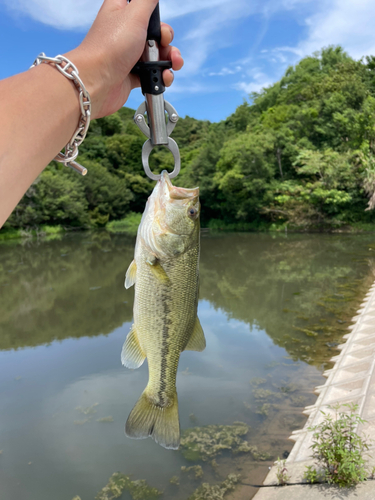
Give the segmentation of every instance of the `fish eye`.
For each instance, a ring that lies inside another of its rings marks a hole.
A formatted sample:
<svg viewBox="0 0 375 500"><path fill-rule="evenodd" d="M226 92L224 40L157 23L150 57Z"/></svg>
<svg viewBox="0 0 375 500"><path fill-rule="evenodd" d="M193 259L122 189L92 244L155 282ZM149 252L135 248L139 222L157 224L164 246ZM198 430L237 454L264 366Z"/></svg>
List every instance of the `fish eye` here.
<svg viewBox="0 0 375 500"><path fill-rule="evenodd" d="M197 215L198 211L193 207L190 207L188 211L188 215L192 218L193 218Z"/></svg>

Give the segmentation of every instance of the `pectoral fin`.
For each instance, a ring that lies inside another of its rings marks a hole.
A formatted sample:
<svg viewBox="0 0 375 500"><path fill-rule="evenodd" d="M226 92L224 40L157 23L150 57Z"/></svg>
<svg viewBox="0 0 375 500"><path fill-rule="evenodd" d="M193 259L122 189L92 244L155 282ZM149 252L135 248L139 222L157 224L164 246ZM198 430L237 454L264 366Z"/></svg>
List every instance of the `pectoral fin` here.
<svg viewBox="0 0 375 500"><path fill-rule="evenodd" d="M170 281L164 269L160 263L157 259L153 259L152 261L148 259L147 263L153 275L158 281L160 283L164 284L168 284Z"/></svg>
<svg viewBox="0 0 375 500"><path fill-rule="evenodd" d="M186 350L196 351L200 352L204 350L206 346L206 341L205 339L203 330L199 320L198 317L197 317L192 335L191 336L185 349Z"/></svg>
<svg viewBox="0 0 375 500"><path fill-rule="evenodd" d="M130 265L126 273L125 282L125 288L127 289L134 285L136 280L136 274L137 268L135 260L133 260Z"/></svg>
<svg viewBox="0 0 375 500"><path fill-rule="evenodd" d="M142 350L140 345L138 339L136 332L135 325L133 325L127 337L122 350L121 357L121 361L124 366L131 369L136 369L142 365L146 357Z"/></svg>

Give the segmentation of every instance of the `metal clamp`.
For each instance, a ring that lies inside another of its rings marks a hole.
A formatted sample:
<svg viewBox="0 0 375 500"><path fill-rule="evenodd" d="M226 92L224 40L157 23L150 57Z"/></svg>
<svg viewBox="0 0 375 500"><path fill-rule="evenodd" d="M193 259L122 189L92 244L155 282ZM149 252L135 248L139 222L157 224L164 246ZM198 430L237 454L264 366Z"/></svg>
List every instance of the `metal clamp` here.
<svg viewBox="0 0 375 500"><path fill-rule="evenodd" d="M149 158L153 148L157 145L164 145L172 152L175 163L174 169L172 173L168 173L170 179L174 178L179 174L181 166L180 152L177 144L173 139L169 137L173 130L179 118L176 110L169 102L165 101L162 95L158 96L151 96L153 99L153 110L158 109L156 105L164 104L164 111L161 113L150 114L146 100L140 105L135 114L134 119L135 123L148 139L145 143L142 149L142 162L145 173L151 180L159 180L162 175L156 175L152 173L149 164ZM164 121L163 125L167 135L158 136L158 132L164 128L157 124L161 119ZM165 128L165 112L168 114L168 121ZM145 113L147 113L148 121L150 125L146 122Z"/></svg>

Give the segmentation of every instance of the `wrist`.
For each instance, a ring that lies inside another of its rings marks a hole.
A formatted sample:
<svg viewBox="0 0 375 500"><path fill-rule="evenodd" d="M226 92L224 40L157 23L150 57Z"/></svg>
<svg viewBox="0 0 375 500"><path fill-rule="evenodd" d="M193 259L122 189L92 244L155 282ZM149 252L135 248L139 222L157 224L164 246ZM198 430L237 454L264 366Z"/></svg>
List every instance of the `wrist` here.
<svg viewBox="0 0 375 500"><path fill-rule="evenodd" d="M78 70L79 75L89 94L91 99L91 119L98 118L105 98L106 87L105 82L107 80L106 73L106 67L100 53L97 52L89 54L80 46L75 49L63 55L71 60Z"/></svg>

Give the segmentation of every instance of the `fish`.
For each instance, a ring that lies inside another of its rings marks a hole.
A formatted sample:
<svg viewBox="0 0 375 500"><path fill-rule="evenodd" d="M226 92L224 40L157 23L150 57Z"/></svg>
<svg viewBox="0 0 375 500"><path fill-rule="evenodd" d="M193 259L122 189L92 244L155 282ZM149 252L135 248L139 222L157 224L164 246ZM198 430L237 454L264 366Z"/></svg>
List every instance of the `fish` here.
<svg viewBox="0 0 375 500"><path fill-rule="evenodd" d="M124 344L121 355L122 364L127 368L135 369L141 366L146 358L148 362L149 378L147 386L128 417L125 428L125 433L129 438L141 439L150 437L163 447L169 449L178 449L180 442L180 429L176 383L176 378L180 355L184 350L203 351L206 346L205 336L197 315L199 279L200 230L200 211L199 188L190 189L173 186L167 171L163 171L147 202L137 233L134 258L126 273L125 288L135 287L135 292L133 313L134 322Z"/></svg>

